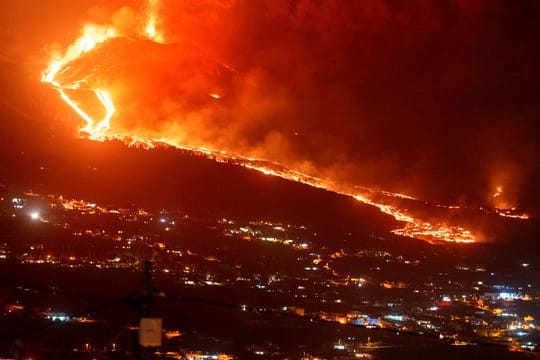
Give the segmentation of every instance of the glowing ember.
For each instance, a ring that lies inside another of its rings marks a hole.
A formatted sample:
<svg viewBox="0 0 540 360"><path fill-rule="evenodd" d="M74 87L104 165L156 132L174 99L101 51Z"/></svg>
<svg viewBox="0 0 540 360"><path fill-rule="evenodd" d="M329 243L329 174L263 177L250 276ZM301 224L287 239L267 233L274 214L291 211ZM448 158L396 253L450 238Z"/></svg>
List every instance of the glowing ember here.
<svg viewBox="0 0 540 360"><path fill-rule="evenodd" d="M349 196L363 203L377 207L380 211L391 216L398 221L405 223L404 227L393 231L395 235L418 238L428 241L444 241L464 243L470 243L477 240L477 236L465 228L444 223L432 223L416 218L408 212L379 199L417 200L408 195L375 190L363 187L355 187L351 189L344 189L330 181L321 179L268 162L222 151L198 147L191 147L166 138L154 139L143 134L139 136L127 136L111 132L110 122L116 111L111 94L104 88L91 88L84 79L62 83L58 75L68 70L70 64L95 48L111 39L125 36L114 28L95 25L86 25L82 34L65 52L62 56L56 56L42 76L42 81L50 84L57 90L64 101L84 120L85 124L81 129L90 139L101 141L112 139L119 139L131 146L141 146L148 149L165 144L185 150L192 151L220 162L226 162L258 171L265 174L275 176ZM146 10L145 23L139 36L158 44L164 43L165 39L158 29L158 0L149 0ZM67 92L82 90L92 90L104 110L103 118L96 119L78 103L69 96ZM521 215L506 211L497 211L497 215L525 219L527 215ZM219 99L223 96L216 92L207 92L212 99ZM502 187L498 187L493 197L496 198L502 194ZM432 205L448 209L458 209L458 206Z"/></svg>
<svg viewBox="0 0 540 360"><path fill-rule="evenodd" d="M494 198L496 198L501 196L503 192L503 190L502 186L497 186L495 193L491 196Z"/></svg>

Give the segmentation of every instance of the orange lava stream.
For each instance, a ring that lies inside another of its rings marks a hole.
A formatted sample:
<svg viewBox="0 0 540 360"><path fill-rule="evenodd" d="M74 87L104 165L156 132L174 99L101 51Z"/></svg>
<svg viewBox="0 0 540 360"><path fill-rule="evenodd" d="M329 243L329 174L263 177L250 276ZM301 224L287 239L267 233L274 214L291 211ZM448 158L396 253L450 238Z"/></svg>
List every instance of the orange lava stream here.
<svg viewBox="0 0 540 360"><path fill-rule="evenodd" d="M211 158L219 162L226 162L258 171L262 173L301 183L351 197L363 203L376 207L382 212L391 216L397 221L405 223L404 227L391 231L396 235L421 239L431 242L444 241L458 243L472 243L478 240L477 236L463 227L450 225L443 222L434 224L412 216L408 211L373 198L417 200L408 195L359 187L350 190L346 190L330 181L324 180L265 161L246 157L221 151L183 145L166 139L148 139L144 137L128 136L110 133L110 122L116 112L112 97L106 89L92 89L104 110L103 118L96 119L89 114L73 99L68 95L67 91L75 91L79 89L84 80L70 84L61 84L57 79L57 75L66 69L71 62L110 39L122 36L113 28L96 25L87 25L84 29L83 34L60 56L56 56L51 62L42 77L42 81L51 84L59 93L62 99L84 120L85 124L79 131L86 133L90 139L101 141L116 139L122 140L130 146L142 146L146 148L167 145L186 150ZM157 29L158 19L157 14L158 0L149 0L146 12L146 23L141 32L140 36L152 40L157 43L163 43L164 39ZM527 219L528 215L519 215L502 211L497 211L497 215L522 219ZM432 205L448 209L459 209L459 206ZM221 95L209 91L208 95L218 100Z"/></svg>
<svg viewBox="0 0 540 360"><path fill-rule="evenodd" d="M521 214L513 213L508 210L498 209L496 209L496 214L500 216L509 218L516 219L526 220L530 219L530 216L526 214Z"/></svg>
<svg viewBox="0 0 540 360"><path fill-rule="evenodd" d="M81 131L87 132L92 139L99 139L99 134L109 129L109 122L115 112L115 108L107 90L97 89L93 90L98 99L104 107L106 113L102 119L97 121L84 111L81 106L67 94L66 90L76 90L80 87L80 82L68 85L61 84L56 80L56 76L71 62L75 60L84 54L94 49L97 45L117 36L117 32L111 28L94 25L87 25L84 29L83 34L68 48L63 56L59 56L51 62L48 68L42 76L42 81L51 84L59 93L62 99L86 122L86 126L81 129Z"/></svg>
<svg viewBox="0 0 540 360"><path fill-rule="evenodd" d="M497 202L494 209L495 213L500 216L503 217L515 219L527 220L530 218L529 215L516 212L516 208L514 207L510 208L506 206L507 205L504 201L502 202ZM498 185L495 190L495 191L492 195L493 200L503 197L504 193L504 189L502 185Z"/></svg>

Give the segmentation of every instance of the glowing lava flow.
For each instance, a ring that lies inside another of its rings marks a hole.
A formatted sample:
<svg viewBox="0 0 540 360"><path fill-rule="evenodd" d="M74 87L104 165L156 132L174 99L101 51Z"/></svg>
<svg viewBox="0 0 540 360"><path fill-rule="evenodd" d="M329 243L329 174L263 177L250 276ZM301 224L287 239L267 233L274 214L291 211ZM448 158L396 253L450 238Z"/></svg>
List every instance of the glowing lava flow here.
<svg viewBox="0 0 540 360"><path fill-rule="evenodd" d="M100 137L94 134L99 134L109 129L109 124L111 117L115 114L115 109L111 99L106 91L98 89L93 91L105 109L106 113L103 119L96 124L94 120L73 100L71 99L61 87L57 87L57 89L64 101L79 115L86 121L87 125L80 130L89 134L90 138L98 140Z"/></svg>
<svg viewBox="0 0 540 360"><path fill-rule="evenodd" d="M144 31L146 36L154 41L158 43L164 43L164 38L157 30L156 23L157 25L157 16L158 0L149 0L148 6L146 26Z"/></svg>
<svg viewBox="0 0 540 360"><path fill-rule="evenodd" d="M495 191L492 196L493 199L499 203L495 205L495 213L500 216L515 219L527 220L530 218L529 215L516 212L516 207L509 208L504 201L498 202L497 200L501 198L504 194L503 186L500 185L496 187Z"/></svg>
<svg viewBox="0 0 540 360"><path fill-rule="evenodd" d="M220 151L182 145L165 139L148 139L143 137L127 136L110 133L110 121L115 113L115 107L109 93L104 89L92 89L84 88L85 83L84 79L68 84L63 84L57 79L57 75L69 68L70 63L94 49L99 45L113 38L122 36L113 28L94 25L89 25L84 28L82 36L73 43L62 56L55 58L43 74L42 81L51 84L59 93L62 99L84 120L85 124L80 131L86 133L90 139L102 141L112 139L120 139L130 145L138 144L150 148L161 145L168 145L185 150L191 151L213 159L219 162L226 162L258 171L268 175L276 176L351 197L361 202L376 207L382 212L391 216L398 221L405 223L405 227L391 231L397 235L418 238L431 242L436 241L443 241L465 243L471 243L477 240L476 236L465 228L441 223L434 224L414 217L406 211L374 198L417 200L407 195L356 187L349 191L331 182L298 172L266 161ZM105 111L105 115L100 119L95 119L68 95L68 91L84 90L92 90ZM156 30L157 18L157 0L149 0L147 8L146 23L140 36L161 44L165 38ZM210 91L209 95L216 100L220 98L219 94ZM448 209L457 207L448 207L439 205Z"/></svg>
<svg viewBox="0 0 540 360"><path fill-rule="evenodd" d="M93 91L105 110L105 116L99 121L94 120L91 116L80 107L78 103L69 96L66 91L71 90L78 90L81 86L82 81L67 85L61 84L56 80L56 76L70 63L78 58L82 55L94 49L97 45L117 36L117 32L111 28L94 25L87 25L84 29L83 34L74 44L69 47L63 56L53 60L42 76L42 81L49 83L58 91L62 99L86 122L86 126L80 130L87 133L91 139L99 139L99 134L109 129L109 122L115 112L115 108L111 99L107 91L100 89L93 89Z"/></svg>
<svg viewBox="0 0 540 360"><path fill-rule="evenodd" d="M118 31L111 27L107 27L91 24L89 24L84 27L83 33L66 51L62 56L56 56L42 76L42 81L51 84L59 93L61 97L87 124L79 131L87 133L89 138L95 140L106 140L106 132L110 127L110 121L116 110L108 91L101 89L91 89L94 93L106 112L100 120L96 120L91 116L73 99L68 95L66 91L71 90L78 90L84 87L86 81L82 80L68 84L61 84L57 79L57 75L67 68L70 63L96 48L99 45L113 38L123 36ZM158 43L163 43L163 36L156 30L157 8L157 0L149 0L146 23L143 35L149 39Z"/></svg>

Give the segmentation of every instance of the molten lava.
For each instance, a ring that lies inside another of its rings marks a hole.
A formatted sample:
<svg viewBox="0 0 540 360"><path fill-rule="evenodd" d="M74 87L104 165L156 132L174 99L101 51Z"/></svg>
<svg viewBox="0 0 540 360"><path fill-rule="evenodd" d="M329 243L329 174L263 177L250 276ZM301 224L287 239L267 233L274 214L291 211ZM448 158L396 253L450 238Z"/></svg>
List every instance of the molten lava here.
<svg viewBox="0 0 540 360"><path fill-rule="evenodd" d="M115 112L115 108L111 99L107 91L100 89L93 89L93 91L105 109L106 113L100 121L93 118L74 100L67 94L67 90L78 90L81 86L81 82L76 82L72 84L62 84L56 80L57 75L63 71L70 63L78 58L82 55L94 49L97 45L117 36L116 31L112 28L95 25L87 25L84 29L82 36L73 43L66 51L64 55L53 60L42 76L42 81L49 83L57 90L62 98L87 124L80 130L86 133L93 139L99 139L104 132L109 129L109 121Z"/></svg>
<svg viewBox="0 0 540 360"><path fill-rule="evenodd" d="M157 31L157 24L158 4L158 0L149 0L147 14L147 18L146 25L144 30L146 37L156 42L160 43L164 42L163 36Z"/></svg>
<svg viewBox="0 0 540 360"><path fill-rule="evenodd" d="M508 218L525 220L529 219L529 215L516 212L516 208L508 205L509 203L504 200L504 190L503 186L499 185L495 188L495 192L492 195L492 201L494 204L495 209L495 213L500 216Z"/></svg>
<svg viewBox="0 0 540 360"><path fill-rule="evenodd" d="M494 198L500 197L502 195L503 191L503 190L502 186L497 186L496 190L492 196Z"/></svg>
<svg viewBox="0 0 540 360"><path fill-rule="evenodd" d="M360 187L344 187L326 179L322 179L275 164L270 162L212 148L189 146L165 135L157 137L146 134L132 133L119 133L112 130L111 124L116 112L114 92L103 82L99 84L78 72L73 72L74 64L86 57L88 62L93 60L88 55L99 48L104 48L106 43L117 41L111 39L124 39L131 44L136 40L129 38L117 29L98 25L88 25L84 27L82 35L60 56L55 56L42 76L42 81L48 83L57 90L61 97L84 121L84 126L79 130L92 140L104 141L110 139L120 139L130 145L141 145L147 148L168 145L194 152L221 162L226 162L258 171L265 174L279 177L348 196L366 204L376 207L382 212L391 216L398 221L405 223L404 227L392 231L395 235L418 238L431 242L444 241L460 243L471 243L478 240L478 236L463 227L440 222L425 221L412 215L409 211L399 208L395 204L397 200L409 201L416 200L412 196ZM150 42L155 46L168 46L163 35L158 30L159 21L157 0L149 0L146 9L145 22L139 32L140 41ZM98 117L83 109L83 105L75 100L73 94L79 91L92 91L103 108L103 115ZM217 102L223 101L221 91L216 93L215 88L206 90L205 95ZM504 211L497 211L497 215L516 217L523 216ZM450 210L460 208L456 206L433 205ZM90 67L95 68L101 64L91 62ZM115 57L109 57L106 61L114 61ZM502 191L498 190L494 197L499 196ZM152 48L146 52L153 52Z"/></svg>

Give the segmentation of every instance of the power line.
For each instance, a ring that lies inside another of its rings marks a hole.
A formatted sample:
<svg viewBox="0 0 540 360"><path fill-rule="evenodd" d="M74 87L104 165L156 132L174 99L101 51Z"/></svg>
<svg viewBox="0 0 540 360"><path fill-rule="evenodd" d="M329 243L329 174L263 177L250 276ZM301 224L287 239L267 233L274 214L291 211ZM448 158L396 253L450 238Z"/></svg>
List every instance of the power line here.
<svg viewBox="0 0 540 360"><path fill-rule="evenodd" d="M29 329L21 330L13 333L0 336L0 341L13 340L27 336L37 332L42 331L50 327L57 325L60 322L50 320L46 322ZM111 300L91 307L84 310L67 315L67 317L71 318L75 318L82 317L86 315L94 313L114 305L124 303L124 298L121 299Z"/></svg>
<svg viewBox="0 0 540 360"><path fill-rule="evenodd" d="M418 331L406 330L388 327L369 327L365 325L348 323L345 324L335 320L329 320L316 316L307 316L281 310L263 308L224 302L220 301L197 297L180 296L161 294L160 299L164 301L190 302L230 309L259 314L282 317L320 324L331 325L335 325L357 329L365 329L370 331L385 332L397 335L405 335L429 338L433 339L440 340L440 336L436 334L422 332ZM507 349L508 344L499 343L474 339L474 344L495 347L501 347Z"/></svg>
<svg viewBox="0 0 540 360"><path fill-rule="evenodd" d="M70 298L74 298L82 300L91 301L108 301L113 299L105 297L92 295L86 295L69 292L61 290L51 286L46 287L14 279L9 279L4 277L0 277L0 282L1 282L13 285L17 288L30 289L36 292L45 293L49 295L56 296L60 296Z"/></svg>
<svg viewBox="0 0 540 360"><path fill-rule="evenodd" d="M440 339L439 335L425 332L406 330L388 327L368 327L364 325L347 323L344 324L337 321L324 319L318 316L310 316L302 315L277 309L270 309L242 304L230 303L212 299L190 296L182 296L167 294L150 288L149 283L145 282L145 288L142 294L132 294L116 299L106 299L102 297L83 295L62 291L48 287L42 287L25 284L24 287L40 292L45 292L52 295L67 297L86 300L102 300L103 302L87 309L67 316L70 318L75 318L94 313L113 305L120 304L126 304L137 310L148 305L150 301L159 302L171 301L172 302L184 302L195 303L227 309L263 315L275 316L328 325L336 325L345 327L413 336L418 336L435 339ZM50 321L46 323L33 328L6 335L1 336L0 340L10 340L26 336L36 332L44 330L59 323L54 321ZM495 346L507 348L507 344L504 344L474 339L474 343L478 345ZM1 282L23 285L14 280L4 278L0 278ZM139 318L145 314L140 313ZM147 314L146 309L143 312Z"/></svg>

